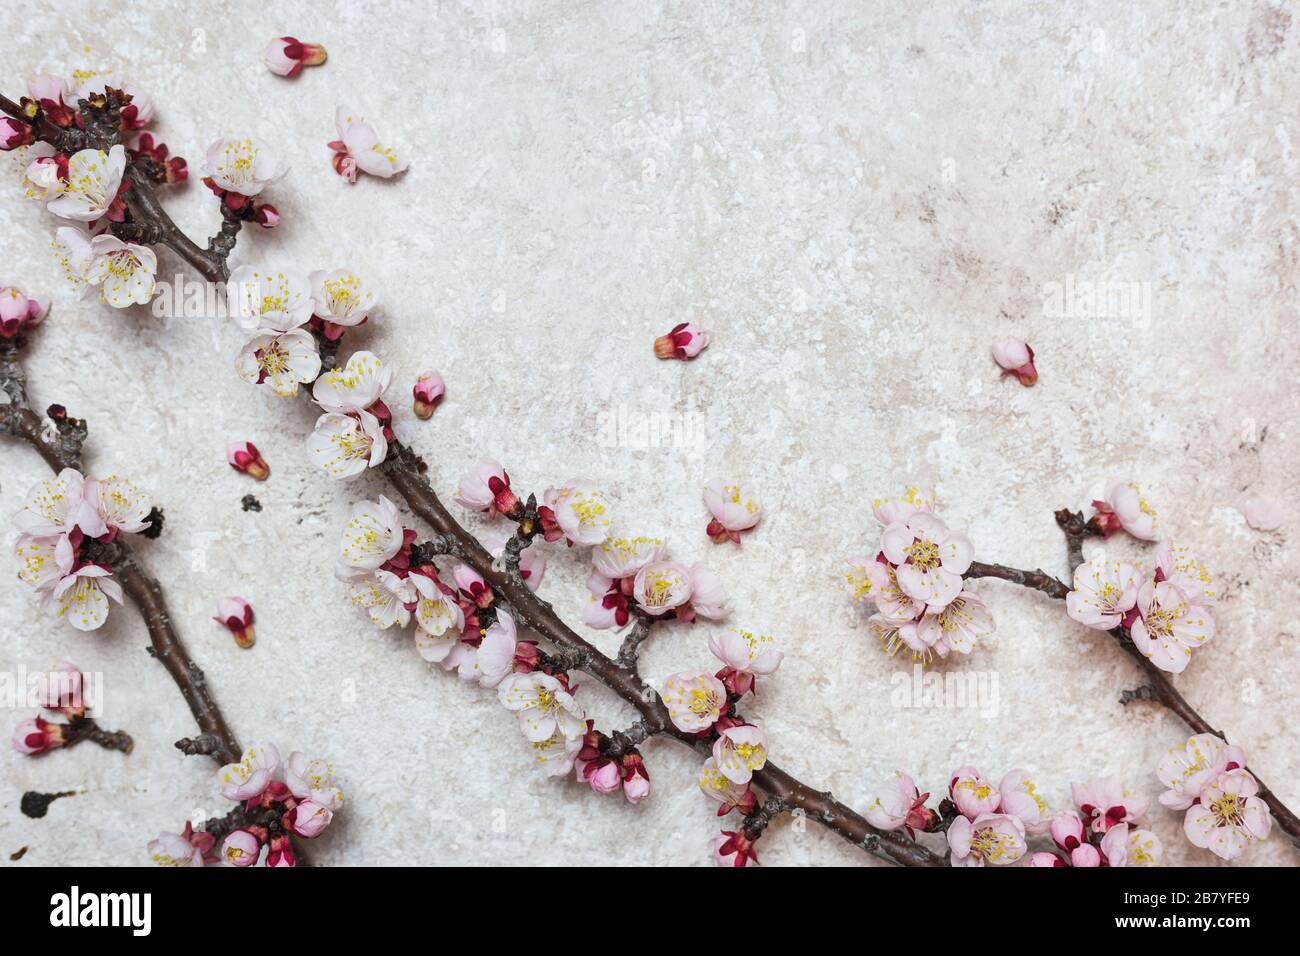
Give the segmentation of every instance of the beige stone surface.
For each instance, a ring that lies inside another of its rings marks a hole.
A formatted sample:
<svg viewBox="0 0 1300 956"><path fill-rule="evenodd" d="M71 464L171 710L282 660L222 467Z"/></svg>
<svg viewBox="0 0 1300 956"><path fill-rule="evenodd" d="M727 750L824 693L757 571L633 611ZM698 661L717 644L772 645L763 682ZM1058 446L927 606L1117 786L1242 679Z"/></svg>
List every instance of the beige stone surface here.
<svg viewBox="0 0 1300 956"><path fill-rule="evenodd" d="M611 489L622 530L666 535L676 556L710 563L733 590L736 624L780 636L788 657L749 712L766 726L779 764L855 805L896 767L938 792L954 766L971 761L991 776L1028 766L1055 807L1068 805L1070 782L1113 773L1154 803L1149 818L1174 864L1216 862L1184 841L1179 816L1157 806L1156 760L1187 731L1151 704L1117 704L1138 673L1103 636L1074 625L1055 602L996 581L975 584L999 621L995 639L942 670L997 679L997 698L981 708L900 707L896 678L911 668L876 648L844 591L843 560L877 546L868 501L917 480L938 486L945 518L969 534L981 559L1064 572L1054 508L1084 505L1109 476L1141 481L1165 531L1199 552L1225 582L1217 635L1176 682L1291 806L1300 805L1297 717L1297 327L1300 30L1292 10L1262 2L897 4L891 3L397 3L61 4L22 0L4 5L4 91L14 96L30 73L115 68L157 98L161 138L198 170L206 144L224 132L264 136L294 168L272 194L284 223L241 240L233 261L358 270L379 288L384 307L356 340L398 363L397 394L426 366L443 371L449 396L430 423L416 422L398 395L398 430L425 454L442 491L481 455L499 457L524 490L585 474ZM167 534L140 547L240 738L332 757L348 806L313 850L321 863L706 864L714 809L696 790L697 759L671 743L646 747L656 793L637 808L534 773L522 737L493 696L425 666L407 636L373 631L329 573L350 502L385 490L377 478L331 483L304 456L310 408L258 395L232 373L240 336L229 323L118 312L68 293L47 246L55 222L9 180L0 210L0 279L54 295L54 308L29 357L34 397L90 419L89 470L135 476L167 511ZM26 845L21 865L143 863L148 838L221 807L211 766L170 747L194 727L129 607L90 637L41 617L7 550L0 558L0 660L9 674L66 658L105 676L104 722L137 736L130 757L85 746L36 760L0 755L0 861ZM405 177L346 185L329 168L337 104L352 104L413 156ZM721 475L750 477L761 489L766 516L740 549L709 542L701 486ZM780 822L762 842L765 864L870 862L819 828ZM705 624L656 633L643 658L648 677L712 665ZM286 32L328 46L329 64L286 82L261 66L263 43ZM574 623L585 600L583 554L553 548L544 596ZM1007 333L1034 344L1042 379L1033 390L999 381L988 346ZM713 329L714 345L691 364L656 362L651 339L687 318ZM0 450L0 504L9 515L44 468L31 450L7 442ZM242 593L258 611L258 646L243 652L209 618L219 597ZM216 203L195 179L170 204L195 236L216 228ZM274 472L257 487L223 462L228 439L255 440ZM1275 534L1249 530L1237 509L1256 495L1281 501L1286 521ZM604 728L627 721L630 711L590 682L581 693ZM675 421L680 434L652 447L608 428L611 420L643 426ZM27 789L79 791L31 821L17 807ZM1242 863L1295 863L1279 831ZM1075 294L1062 313L1049 300L1069 283ZM261 514L240 510L246 492L262 498Z"/></svg>

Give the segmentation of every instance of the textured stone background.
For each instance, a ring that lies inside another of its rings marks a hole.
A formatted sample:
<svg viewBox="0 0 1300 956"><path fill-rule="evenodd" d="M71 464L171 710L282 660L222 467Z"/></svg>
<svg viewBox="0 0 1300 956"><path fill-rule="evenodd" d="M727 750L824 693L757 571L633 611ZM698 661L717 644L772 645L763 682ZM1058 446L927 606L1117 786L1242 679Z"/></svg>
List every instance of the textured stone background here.
<svg viewBox="0 0 1300 956"><path fill-rule="evenodd" d="M977 584L1000 623L995 639L952 667L998 678L996 709L900 708L891 679L910 665L883 657L847 604L841 561L876 544L867 501L916 480L937 484L947 519L970 534L982 559L1064 570L1054 508L1083 505L1109 475L1142 481L1165 529L1198 550L1226 581L1218 635L1177 682L1292 806L1300 805L1296 741L1297 454L1297 28L1293 12L1267 3L1188 3L1178 12L1118 2L981 4L916 12L891 4L337 4L138 5L7 3L4 89L13 96L30 72L115 67L157 97L160 135L197 170L205 144L224 132L265 136L295 168L273 195L283 226L240 242L235 261L358 270L380 288L385 307L360 340L398 362L401 393L424 366L443 370L449 396L431 423L417 423L398 399L399 430L425 453L441 490L481 454L500 457L524 489L589 474L614 491L624 531L666 534L678 556L709 560L735 592L736 623L780 636L788 658L755 705L781 765L855 803L897 767L938 791L953 766L972 761L994 778L1020 764L1037 772L1053 805L1066 806L1070 781L1113 772L1154 801L1150 817L1172 863L1213 863L1183 841L1179 818L1156 805L1155 762L1186 731L1152 705L1118 706L1137 673L1104 638L1072 624L1057 604L995 581ZM53 221L11 188L0 208L3 279L54 293L54 310L30 357L35 400L60 402L91 421L90 470L136 476L167 511L167 535L141 548L240 737L332 756L348 795L347 811L313 849L321 863L703 863L717 823L695 786L697 761L670 743L647 748L656 794L638 808L533 773L520 734L492 696L425 667L406 636L374 632L328 573L349 502L385 488L370 477L335 485L310 468L303 451L310 409L260 396L232 374L237 332L212 320L162 320L74 301L46 247ZM144 862L147 839L221 805L210 765L170 747L194 727L129 608L89 638L41 618L7 551L0 559L0 657L8 671L68 658L106 675L105 723L136 734L130 757L86 747L33 761L0 755L0 860L27 845L23 864ZM346 186L328 166L334 107L349 102L414 157L406 177ZM715 475L747 475L760 485L768 514L740 550L707 541L700 487ZM1149 292L1150 310L1047 316L1044 287L1067 280ZM813 826L800 833L782 822L763 843L764 863L860 863L865 858ZM704 628L666 627L644 654L649 677L712 664ZM328 45L329 65L285 82L262 68L263 42L285 32ZM1043 380L1032 391L999 381L987 347L1012 331L1036 346ZM713 328L714 346L693 364L657 363L650 339L688 317ZM257 608L259 644L244 653L209 618L219 597L238 592ZM572 621L585 599L581 555L555 552L544 593ZM28 448L0 448L2 509L10 514L44 468ZM610 416L641 425L665 413L685 431L661 447L616 447ZM216 204L195 180L171 204L178 221L197 235L216 227ZM225 442L254 439L275 471L261 486L225 467ZM1256 494L1282 500L1288 523L1271 535L1248 530L1237 507ZM34 822L17 810L26 789L79 791ZM627 720L628 710L596 689L583 693L603 727ZM1244 862L1294 863L1277 832ZM266 509L245 514L238 500L252 490Z"/></svg>

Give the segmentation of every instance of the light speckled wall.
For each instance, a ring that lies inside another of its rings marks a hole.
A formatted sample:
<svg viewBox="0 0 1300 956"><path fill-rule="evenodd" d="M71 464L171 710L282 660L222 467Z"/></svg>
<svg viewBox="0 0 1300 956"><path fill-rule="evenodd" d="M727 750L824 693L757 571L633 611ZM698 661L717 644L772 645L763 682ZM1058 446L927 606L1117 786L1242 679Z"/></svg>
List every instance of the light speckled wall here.
<svg viewBox="0 0 1300 956"><path fill-rule="evenodd" d="M613 491L624 531L667 534L675 554L708 561L733 589L736 624L779 635L788 657L750 712L767 725L775 761L859 806L872 783L900 767L937 792L954 766L971 761L995 778L1016 765L1034 769L1054 806L1067 805L1070 781L1113 772L1154 801L1150 817L1172 863L1215 862L1183 841L1179 816L1155 806L1157 758L1187 732L1151 704L1117 705L1138 674L1105 637L1069 622L1059 604L992 580L975 584L1000 624L994 639L954 667L998 678L997 713L896 707L893 677L909 665L884 658L848 605L841 562L876 543L868 501L914 480L937 484L945 516L974 540L979 559L1065 570L1053 509L1084 504L1107 476L1139 479L1168 529L1224 574L1218 634L1176 682L1293 807L1300 803L1296 741L1297 453L1298 25L1271 4L1192 2L1177 12L1121 2L951 5L710 3L342 4L117 4L7 3L3 87L12 96L30 73L112 66L157 97L160 136L196 170L206 144L222 133L254 132L283 152L294 172L273 191L282 227L244 237L233 261L358 270L380 288L384 307L359 340L399 361L402 392L423 366L442 369L449 397L429 424L399 408L398 430L427 456L435 485L450 494L459 473L481 455L498 456L525 489L584 474ZM162 321L73 300L47 247L53 220L11 188L0 206L1 279L54 294L54 308L29 357L35 401L59 401L90 421L89 470L135 475L167 511L167 534L141 548L239 736L333 757L349 804L313 851L321 863L705 863L716 818L696 788L697 760L673 743L646 747L656 793L637 808L533 773L520 733L492 695L425 667L406 638L374 632L328 573L350 501L385 489L375 477L335 485L313 470L303 451L311 410L260 395L233 375L238 332L205 321ZM26 845L22 863L141 863L153 834L220 807L211 766L170 747L194 727L129 608L91 637L42 620L7 551L0 559L0 657L7 671L67 658L106 675L105 723L136 734L130 757L86 746L36 760L0 755L0 860ZM338 103L357 107L413 155L405 177L345 185L328 165ZM707 540L701 486L721 474L752 477L768 512L741 549ZM777 824L762 843L765 864L870 862L834 837ZM1046 315L1044 286L1067 281L1150 295L1125 316ZM710 665L706 625L658 632L643 655L647 676ZM263 42L285 32L327 45L329 64L286 82L261 66ZM609 416L640 422L660 411L681 417L700 441L610 448ZM1034 390L998 380L988 344L1011 332L1034 344L1042 377ZM714 345L691 364L656 362L650 340L689 317L713 329ZM573 622L586 598L581 555L555 553L543 592ZM236 592L256 606L260 643L244 653L209 619L218 598ZM44 468L27 447L0 446L0 503L9 514ZM275 472L259 487L223 463L228 438L255 440ZM170 207L196 235L216 227L213 197L192 181ZM1275 534L1248 530L1237 508L1253 495L1282 500L1286 522ZM17 810L26 789L80 791L32 821ZM628 720L628 710L595 687L583 692L602 727ZM1243 863L1294 863L1279 831ZM247 491L263 499L261 514L240 510Z"/></svg>

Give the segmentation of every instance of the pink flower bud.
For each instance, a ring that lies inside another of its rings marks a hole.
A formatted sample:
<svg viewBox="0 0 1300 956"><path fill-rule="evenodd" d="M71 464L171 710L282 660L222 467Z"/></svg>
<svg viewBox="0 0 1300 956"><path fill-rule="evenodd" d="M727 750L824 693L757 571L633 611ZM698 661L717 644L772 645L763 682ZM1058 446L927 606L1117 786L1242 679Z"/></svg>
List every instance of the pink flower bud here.
<svg viewBox="0 0 1300 956"><path fill-rule="evenodd" d="M441 400L445 393L445 386L442 378L437 371L429 370L420 374L413 388L414 400L414 411L417 417L423 420L429 419L432 415L436 406Z"/></svg>
<svg viewBox="0 0 1300 956"><path fill-rule="evenodd" d="M231 441L228 446L228 463L237 470L246 473L260 481L266 480L270 475L269 467L256 447L252 443L244 441Z"/></svg>
<svg viewBox="0 0 1300 956"><path fill-rule="evenodd" d="M1031 867L1066 867L1067 865L1063 860L1054 854L1049 852L1039 852L1032 855L1028 865Z"/></svg>
<svg viewBox="0 0 1300 956"><path fill-rule="evenodd" d="M280 77L295 77L301 70L303 66L317 66L323 64L327 58L325 47L315 44L303 43L295 38L286 36L272 40L264 50L264 61L269 70Z"/></svg>
<svg viewBox="0 0 1300 956"><path fill-rule="evenodd" d="M275 868L296 867L296 857L289 839L287 835L280 835L272 838L265 866Z"/></svg>
<svg viewBox="0 0 1300 956"><path fill-rule="evenodd" d="M1072 866L1082 868L1100 867L1101 863L1101 856L1098 850L1090 844L1084 843L1072 850L1070 854Z"/></svg>
<svg viewBox="0 0 1300 956"><path fill-rule="evenodd" d="M710 334L695 323L681 323L673 328L668 334L656 338L654 345L655 356L661 359L670 359L687 360L695 357L710 343Z"/></svg>
<svg viewBox="0 0 1300 956"><path fill-rule="evenodd" d="M1057 813L1052 821L1050 829L1053 839L1061 849L1070 852L1082 843L1084 835L1084 827L1082 821L1076 812L1067 810Z"/></svg>
<svg viewBox="0 0 1300 956"><path fill-rule="evenodd" d="M284 815L284 824L296 834L307 839L314 838L328 826L332 819L333 813L329 808L311 799L306 799Z"/></svg>
<svg viewBox="0 0 1300 956"><path fill-rule="evenodd" d="M242 597L231 597L220 600L217 613L213 620L229 629L234 636L237 644L242 648L251 648L255 642L255 635L253 627L254 616L252 607Z"/></svg>
<svg viewBox="0 0 1300 956"><path fill-rule="evenodd" d="M758 862L754 841L749 840L743 831L722 831L713 841L714 858L718 865L728 867L744 867L750 862Z"/></svg>
<svg viewBox="0 0 1300 956"><path fill-rule="evenodd" d="M244 867L256 864L260 854L261 846L257 837L249 829L239 828L230 832L223 842L220 856L223 861L235 867Z"/></svg>
<svg viewBox="0 0 1300 956"><path fill-rule="evenodd" d="M1026 387L1033 386L1039 377L1034 364L1034 352L1024 341L1013 338L1005 338L993 343L993 356L998 365L1004 370L1003 375L1013 375Z"/></svg>
<svg viewBox="0 0 1300 956"><path fill-rule="evenodd" d="M265 229L270 229L274 228L279 224L280 216L276 207L268 203L254 206L252 217L253 221L257 223Z"/></svg>
<svg viewBox="0 0 1300 956"><path fill-rule="evenodd" d="M453 577L463 597L472 602L479 608L486 608L492 604L494 597L493 591L482 576L470 567L462 563L458 563L453 570Z"/></svg>
<svg viewBox="0 0 1300 956"><path fill-rule="evenodd" d="M649 795L651 788L649 776L642 757L635 749L625 754L622 759L622 785L625 798L631 803L636 804Z"/></svg>
<svg viewBox="0 0 1300 956"><path fill-rule="evenodd" d="M12 739L13 748L21 754L33 756L61 747L65 743L64 725L51 723L38 716L24 720L18 725Z"/></svg>
<svg viewBox="0 0 1300 956"><path fill-rule="evenodd" d="M49 304L47 300L27 297L18 287L0 285L0 338L11 339L40 323L48 312Z"/></svg>
<svg viewBox="0 0 1300 956"><path fill-rule="evenodd" d="M84 716L86 709L83 694L83 675L75 665L67 662L61 662L50 672L44 676L44 680L40 688L40 704L49 710L61 713L69 719Z"/></svg>
<svg viewBox="0 0 1300 956"><path fill-rule="evenodd" d="M585 764L582 771L583 775L592 788L594 792L601 794L611 794L622 788L622 779L619 764L611 758L605 757L599 757Z"/></svg>
<svg viewBox="0 0 1300 956"><path fill-rule="evenodd" d="M33 130L31 124L9 117L2 117L0 121L0 150L7 151L29 145L34 141Z"/></svg>

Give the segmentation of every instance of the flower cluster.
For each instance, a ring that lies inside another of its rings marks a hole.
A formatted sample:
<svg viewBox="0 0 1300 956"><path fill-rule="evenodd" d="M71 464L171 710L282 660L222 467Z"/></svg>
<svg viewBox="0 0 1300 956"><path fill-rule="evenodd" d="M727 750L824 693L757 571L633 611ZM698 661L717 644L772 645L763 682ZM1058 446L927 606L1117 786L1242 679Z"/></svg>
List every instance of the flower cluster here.
<svg viewBox="0 0 1300 956"><path fill-rule="evenodd" d="M339 106L336 111L337 139L329 142L328 146L333 152L332 163L336 172L348 183L355 183L360 171L381 178L389 178L407 170L410 161L390 145L381 142L373 126L363 118L346 106Z"/></svg>
<svg viewBox="0 0 1300 956"><path fill-rule="evenodd" d="M226 834L218 851L213 834L194 830L188 823L183 833L163 833L147 846L152 861L165 866L197 866L219 862L238 867L255 865L261 858L267 867L292 867L298 863L290 836L312 839L324 831L343 804L343 795L334 778L332 765L322 759L311 759L296 750L284 762L274 745L260 743L249 748L238 762L225 765L217 773L222 796L240 805L228 816L235 824Z"/></svg>
<svg viewBox="0 0 1300 956"><path fill-rule="evenodd" d="M39 705L74 722L86 716L86 703L83 693L84 676L78 667L68 662L61 662L41 678L37 688ZM20 722L12 738L12 745L17 752L29 756L35 756L63 746L68 742L68 725L49 721L38 715Z"/></svg>
<svg viewBox="0 0 1300 956"><path fill-rule="evenodd" d="M1068 616L1090 628L1107 631L1119 627L1126 628L1138 650L1160 669L1178 674L1186 668L1193 650L1213 638L1215 628L1211 610L1217 598L1213 581L1204 564L1191 556L1187 549L1164 540L1158 548L1153 571L1133 563L1108 560L1104 554L1095 554L1075 570L1073 589L1066 597Z"/></svg>
<svg viewBox="0 0 1300 956"><path fill-rule="evenodd" d="M1051 816L1049 830L1058 852L1039 852L1032 855L1029 865L1037 867L1089 867L1159 866L1163 851L1160 840L1153 832L1136 827L1146 812L1148 801L1127 792L1116 778L1106 777L1084 784L1073 784L1071 794L1078 810L1062 810Z"/></svg>
<svg viewBox="0 0 1300 956"><path fill-rule="evenodd" d="M1245 751L1211 734L1198 734L1170 750L1157 766L1156 776L1168 789L1158 797L1162 804L1174 810L1185 810L1184 833L1196 847L1207 848L1223 860L1233 860L1252 844L1266 839L1273 825L1270 811L1259 797L1259 784L1245 766Z"/></svg>
<svg viewBox="0 0 1300 956"><path fill-rule="evenodd" d="M651 537L619 538L606 539L592 550L592 570L587 582L592 597L583 612L583 621L592 628L618 630L626 626L634 616L664 620L674 619L692 623L698 618L722 621L730 612L730 601L724 586L716 574L700 563L689 566L668 557L665 540Z"/></svg>
<svg viewBox="0 0 1300 956"><path fill-rule="evenodd" d="M56 477L41 482L28 493L24 507L14 518L20 532L14 548L20 564L19 578L43 596L43 608L54 616L67 619L76 629L87 631L99 628L107 618L110 598L121 604L122 592L100 545L111 543L120 533L139 533L152 528L151 507L135 484L116 475L103 479L88 479L73 469L63 469Z"/></svg>
<svg viewBox="0 0 1300 956"><path fill-rule="evenodd" d="M48 299L28 297L19 287L0 284L0 339L11 340L39 324L48 313L49 303Z"/></svg>
<svg viewBox="0 0 1300 956"><path fill-rule="evenodd" d="M915 660L925 663L953 652L969 654L980 639L996 629L991 615L978 597L964 588L963 576L973 560L973 546L965 536L950 530L934 511L934 491L911 486L900 499L883 499L873 502L874 515L883 528L879 553L873 558L852 559L848 579L855 597L876 607L867 622L889 655L906 646Z"/></svg>
<svg viewBox="0 0 1300 956"><path fill-rule="evenodd" d="M996 788L987 782L974 766L964 765L950 774L948 798L958 814L948 825L947 834L953 866L1007 865L1018 861L1027 851L1026 834L1042 832L1048 826L1048 810L1026 770L1018 769L1008 772Z"/></svg>

